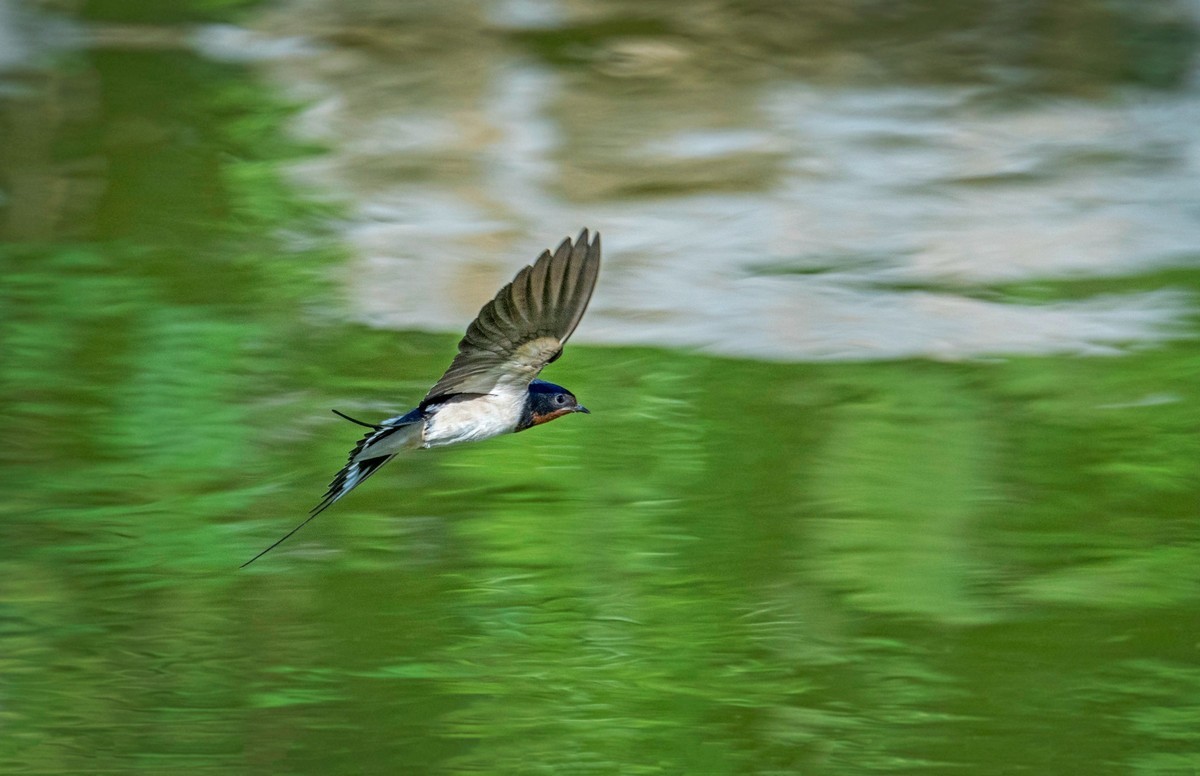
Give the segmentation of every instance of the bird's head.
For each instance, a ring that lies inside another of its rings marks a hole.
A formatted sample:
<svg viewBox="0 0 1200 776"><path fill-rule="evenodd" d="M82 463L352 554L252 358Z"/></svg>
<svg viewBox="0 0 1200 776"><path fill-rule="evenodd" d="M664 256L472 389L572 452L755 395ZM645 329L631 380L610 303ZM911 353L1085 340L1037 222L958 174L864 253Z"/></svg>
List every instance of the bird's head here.
<svg viewBox="0 0 1200 776"><path fill-rule="evenodd" d="M589 410L579 404L573 393L563 387L541 380L534 380L529 387L525 410L516 431L519 431L542 424L571 413L580 413L589 414Z"/></svg>

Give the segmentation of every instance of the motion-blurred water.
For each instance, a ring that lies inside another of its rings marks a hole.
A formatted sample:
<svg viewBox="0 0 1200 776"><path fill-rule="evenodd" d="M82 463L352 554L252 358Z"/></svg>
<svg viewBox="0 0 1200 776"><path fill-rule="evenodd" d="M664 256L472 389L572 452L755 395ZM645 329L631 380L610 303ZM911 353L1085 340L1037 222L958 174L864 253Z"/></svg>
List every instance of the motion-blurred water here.
<svg viewBox="0 0 1200 776"><path fill-rule="evenodd" d="M1196 345L1200 209L1196 6L1188 3L807 3L234 1L0 1L0 772L9 773L891 773L1194 773L1200 769L1200 352ZM327 409L373 418L408 409L440 374L477 307L538 252L586 225L603 233L606 259L596 299L565 356L546 371L594 411L519 436L401 459L246 572L236 567L302 519L359 435Z"/></svg>

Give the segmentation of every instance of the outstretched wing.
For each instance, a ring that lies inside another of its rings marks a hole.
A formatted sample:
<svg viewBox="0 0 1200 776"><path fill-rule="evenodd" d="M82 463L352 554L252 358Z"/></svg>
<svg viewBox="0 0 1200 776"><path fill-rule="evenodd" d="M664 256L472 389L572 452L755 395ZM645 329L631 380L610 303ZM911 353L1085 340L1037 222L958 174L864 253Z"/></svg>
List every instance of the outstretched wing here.
<svg viewBox="0 0 1200 776"><path fill-rule="evenodd" d="M598 276L601 252L600 235L589 241L588 229L584 229L573 244L569 238L563 241L553 254L546 250L531 266L527 266L489 302L483 307L459 344L457 354L449 368L421 402L423 407L455 394L469 393L488 394L498 388L523 391L547 364L556 359L585 312Z"/></svg>

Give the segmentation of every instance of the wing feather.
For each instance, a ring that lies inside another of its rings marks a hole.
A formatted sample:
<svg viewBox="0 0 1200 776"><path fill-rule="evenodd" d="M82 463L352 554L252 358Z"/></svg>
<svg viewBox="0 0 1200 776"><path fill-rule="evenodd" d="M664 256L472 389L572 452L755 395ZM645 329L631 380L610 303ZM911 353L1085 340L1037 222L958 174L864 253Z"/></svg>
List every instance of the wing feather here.
<svg viewBox="0 0 1200 776"><path fill-rule="evenodd" d="M584 228L574 243L567 237L554 252L544 251L533 264L525 267L484 306L459 343L458 352L451 365L423 400L422 407L458 393L490 393L499 387L523 390L560 351L581 320L589 302L598 276L601 255L600 234L590 238L588 230Z"/></svg>

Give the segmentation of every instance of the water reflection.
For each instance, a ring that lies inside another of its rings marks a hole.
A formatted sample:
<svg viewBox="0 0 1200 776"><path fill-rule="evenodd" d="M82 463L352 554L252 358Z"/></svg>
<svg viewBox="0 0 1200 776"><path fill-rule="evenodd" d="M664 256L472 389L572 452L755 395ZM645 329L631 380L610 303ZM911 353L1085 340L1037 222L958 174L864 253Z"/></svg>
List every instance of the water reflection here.
<svg viewBox="0 0 1200 776"><path fill-rule="evenodd" d="M1059 352L1097 353L1172 336L1192 305L1182 294L1126 292L1039 306L1004 293L1014 284L1037 280L1133 274L1192 262L1200 228L1195 216L1196 92L1122 92L1096 75L1112 96L1103 102L1078 96L1069 77L1056 86L1067 92L1015 101L1013 82L992 76L970 86L938 69L952 54L934 47L911 58L927 78L842 75L799 82L796 69L827 66L845 51L810 50L801 63L784 55L769 67L753 66L749 52L731 52L678 13L659 7L660 24L628 23L619 6L523 28L519 19L501 22L510 45L501 45L490 20L465 13L453 38L441 41L440 12L421 16L415 27L439 31L416 45L407 14L369 3L352 15L322 7L322 47L269 66L276 82L314 104L297 119L297 132L328 145L331 152L305 168L304 181L347 198L353 218L344 231L358 258L351 293L360 320L391 328L454 329L505 276L508 256L534 255L548 239L541 232L586 224L603 231L620 270L601 292L583 338L594 341L698 347L715 353L784 359L846 359ZM799 41L830 34L846 21L812 9L803 19L788 12L776 21ZM742 45L779 53L761 24L725 8L709 22L755 28ZM279 36L300 31L295 15L284 13L262 22ZM967 25L981 39L1012 22L997 18ZM1137 22L1165 36L1177 28L1165 17ZM886 46L872 58L894 65Z"/></svg>
<svg viewBox="0 0 1200 776"><path fill-rule="evenodd" d="M7 772L583 773L1188 772L1200 765L1196 605L1200 595L1196 292L1191 60L1195 37L1180 8L1132 9L1095 3L965 8L910 2L875 11L770 3L681 10L670 4L295 4L224 27L176 25L221 17L216 4L94 3L70 36L45 32L63 60L4 62L0 316L0 727L0 770ZM583 222L604 230L608 255L598 304L551 378L576 387L594 415L483 445L411 457L361 489L247 574L234 569L310 507L357 433L326 410L381 416L419 396L445 365L462 325L516 263ZM947 358L870 361L903 353Z"/></svg>

